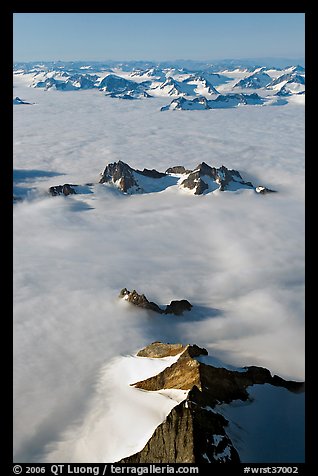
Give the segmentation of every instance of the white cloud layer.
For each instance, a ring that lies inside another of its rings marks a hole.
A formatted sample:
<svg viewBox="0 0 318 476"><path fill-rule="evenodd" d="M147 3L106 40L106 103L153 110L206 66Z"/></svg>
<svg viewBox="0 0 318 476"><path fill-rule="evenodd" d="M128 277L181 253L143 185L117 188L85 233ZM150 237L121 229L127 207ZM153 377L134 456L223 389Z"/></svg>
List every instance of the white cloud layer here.
<svg viewBox="0 0 318 476"><path fill-rule="evenodd" d="M304 108L296 103L274 108L249 107L211 111L159 112L166 99L153 99L127 102L105 97L97 91L66 92L42 91L16 84L15 95L37 104L30 106L16 106L14 110L14 167L16 171L16 186L45 191L50 185L95 182L107 163L121 160L136 168L156 168L163 172L167 167L180 164L192 168L200 162L237 169L246 180L277 190L276 194L260 196L251 191L195 196L175 193L169 189L160 193L137 196L123 196L103 185L94 185L92 194L53 198L32 192L29 199L14 206L14 427L15 461L42 461L48 449L69 426L83 420L94 392L100 369L111 357L133 353L139 348L155 340L195 343L208 349L210 354L234 365L263 365L284 378L304 379ZM117 300L118 292L124 287L145 293L149 300L165 305L173 299L188 299L194 306L194 310L180 318L166 317L141 311Z"/></svg>

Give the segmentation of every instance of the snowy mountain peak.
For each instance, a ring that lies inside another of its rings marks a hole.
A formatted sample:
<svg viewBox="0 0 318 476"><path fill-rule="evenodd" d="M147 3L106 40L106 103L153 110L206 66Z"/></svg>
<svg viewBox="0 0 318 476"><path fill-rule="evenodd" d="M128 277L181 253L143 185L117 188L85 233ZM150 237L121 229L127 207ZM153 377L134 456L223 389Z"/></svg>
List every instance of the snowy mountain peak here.
<svg viewBox="0 0 318 476"><path fill-rule="evenodd" d="M209 165L204 162L199 163L193 170L186 169L182 166L168 168L166 172L159 172L153 168L152 170L146 169L140 170L134 169L124 162L120 162L108 164L105 169L101 174L100 183L110 184L118 188L121 192L130 194L139 193L147 193L163 191L170 187L189 191L195 195L200 195L216 191L236 191L241 189L256 190L251 182L245 181L237 170L229 169L223 165L217 168Z"/></svg>
<svg viewBox="0 0 318 476"><path fill-rule="evenodd" d="M223 415L223 411L231 401L247 401L249 397L250 387L254 385L281 387L292 393L302 393L304 389L304 382L288 381L276 376L272 377L271 373L267 368L253 366L238 368L230 368L221 365L208 355L207 350L196 345L168 344L156 341L138 352L136 356L143 359L157 359L177 357L172 364L167 366L157 374L131 384L132 387L154 394L156 392L165 392L188 391L187 395L175 406L156 429L144 447L138 452L121 459L119 463L148 463L156 461L162 463L219 463L240 462L241 458L229 435L228 428L228 421Z"/></svg>
<svg viewBox="0 0 318 476"><path fill-rule="evenodd" d="M261 69L246 77L237 82L233 87L234 88L252 88L256 89L266 87L271 81L271 76L264 72L262 68Z"/></svg>
<svg viewBox="0 0 318 476"><path fill-rule="evenodd" d="M223 165L219 168L212 167L204 162L202 162L182 181L180 185L185 188L192 190L195 195L199 195L217 190L224 191L235 191L242 188L253 189L253 186L251 182L245 182L238 171L228 169Z"/></svg>
<svg viewBox="0 0 318 476"><path fill-rule="evenodd" d="M114 163L108 164L101 175L100 183L112 183L116 185L122 192L126 193L130 189L134 189L139 190L139 186L135 179L133 174L134 170L127 164L120 160Z"/></svg>

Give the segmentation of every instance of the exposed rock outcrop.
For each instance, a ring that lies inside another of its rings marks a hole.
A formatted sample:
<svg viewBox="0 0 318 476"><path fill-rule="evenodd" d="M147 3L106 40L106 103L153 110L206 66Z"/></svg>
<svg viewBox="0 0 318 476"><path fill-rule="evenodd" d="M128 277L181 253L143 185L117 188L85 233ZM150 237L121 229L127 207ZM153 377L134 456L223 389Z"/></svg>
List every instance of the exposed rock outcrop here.
<svg viewBox="0 0 318 476"><path fill-rule="evenodd" d="M159 425L150 439L141 451L129 457L122 459L119 463L215 463L240 462L239 456L231 441L226 434L224 428L227 423L226 419L221 415L211 411L206 410L200 407L194 402L187 400L174 407L163 423Z"/></svg>
<svg viewBox="0 0 318 476"><path fill-rule="evenodd" d="M161 178L166 176L166 173L158 172L157 170L153 169L148 169L144 168L142 171L138 170L136 170L136 172L142 175L153 178Z"/></svg>
<svg viewBox="0 0 318 476"><path fill-rule="evenodd" d="M304 382L287 381L277 376L272 376L269 370L261 367L250 366L237 371L206 364L200 361L200 356L207 356L207 350L194 345L172 344L163 343L156 341L138 352L137 356L143 357L160 358L180 355L177 361L156 375L131 385L145 391L155 391L165 389L174 389L189 390L186 399L173 408L166 418L156 429L142 450L119 461L121 463L235 463L240 462L240 457L226 431L229 422L217 410L217 405L223 403L229 403L234 400L245 400L249 398L248 387L257 384L267 384L283 387L295 393L304 391Z"/></svg>
<svg viewBox="0 0 318 476"><path fill-rule="evenodd" d="M78 186L76 185L65 184L63 185L53 186L49 188L49 192L52 196L63 195L67 196L71 194L76 194L74 187Z"/></svg>
<svg viewBox="0 0 318 476"><path fill-rule="evenodd" d="M213 167L203 162L197 165L193 170L187 169L183 166L179 165L168 168L165 172L160 172L154 169L150 170L145 168L142 170L134 169L122 161L108 164L102 173L99 183L109 183L115 185L118 189L124 193L145 193L162 191L169 187L178 185L182 189L192 190L195 195L200 195L218 190L221 191L236 191L240 189L254 189L253 184L248 181L244 181L241 175L237 170L229 169L223 165L220 167ZM182 175L179 178L175 175Z"/></svg>
<svg viewBox="0 0 318 476"><path fill-rule="evenodd" d="M161 341L156 341L149 345L145 348L140 350L136 355L142 357L159 358L163 358L169 356L174 356L179 354L185 350L186 346L179 344L167 344L159 342Z"/></svg>
<svg viewBox="0 0 318 476"><path fill-rule="evenodd" d="M201 392L197 398L203 403L213 406L221 402L229 402L235 399L246 400L248 397L247 387L256 384L263 384L267 383L276 386L280 386L294 392L303 391L303 383L299 383L291 381L287 381L277 376L272 376L268 369L261 367L253 366L245 367L243 371L239 371L229 370L225 368L208 365L195 359L195 357L203 356L208 354L207 350L194 345L186 345L177 362L166 368L157 375L133 384L136 388L140 388L153 391L163 389L176 388L184 390L190 390L195 385ZM150 349L154 358L156 351L160 353L161 346L164 345L167 351L166 344L162 344L158 342ZM147 353L147 348L141 351L145 357Z"/></svg>
<svg viewBox="0 0 318 476"><path fill-rule="evenodd" d="M178 165L178 166L169 167L166 171L167 174L184 174L189 173L192 171L189 169L187 169L183 166Z"/></svg>
<svg viewBox="0 0 318 476"><path fill-rule="evenodd" d="M133 304L141 308L154 311L155 312L162 314L164 312L163 311L156 303L148 301L148 300L144 294L138 294L138 292L134 290L130 292L125 288L123 288L120 292L119 297L124 299Z"/></svg>
<svg viewBox="0 0 318 476"><path fill-rule="evenodd" d="M190 311L193 307L191 303L187 300L183 299L184 300L175 300L171 301L169 305L167 305L165 310L165 314L169 314L182 315L184 311Z"/></svg>
<svg viewBox="0 0 318 476"><path fill-rule="evenodd" d="M221 167L217 168L210 166L204 162L202 162L188 175L186 179L181 182L181 186L188 189L193 190L195 195L200 195L206 191L212 191L218 189L221 191L230 190L235 190L242 188L252 189L254 185L250 182L245 182L238 171L229 169L222 165Z"/></svg>
<svg viewBox="0 0 318 476"><path fill-rule="evenodd" d="M139 294L136 290L130 291L126 289L128 288L123 288L119 294L119 298L124 299L133 304L144 309L151 310L158 313L163 314L167 314L182 315L184 311L190 311L193 306L189 301L185 300L175 300L171 301L169 305L167 305L165 309L161 309L157 304L148 300L144 294Z"/></svg>
<svg viewBox="0 0 318 476"><path fill-rule="evenodd" d="M101 175L100 183L112 183L116 185L121 191L126 193L129 189L135 187L137 191L139 188L138 184L135 179L133 175L133 169L127 164L121 161L116 162L108 164Z"/></svg>
<svg viewBox="0 0 318 476"><path fill-rule="evenodd" d="M165 172L161 172L154 169L147 169L139 170L133 168L123 161L117 161L119 162L109 163L100 175L99 184L109 184L117 188L121 192L125 194L138 194L160 192L165 190L170 187L174 187L181 190L187 190L196 195L200 195L218 191L234 192L242 189L253 190L259 194L268 194L266 193L276 192L262 185L256 187L249 181L245 181L237 170L229 169L223 165L219 167L213 167L204 162L199 163L193 170L187 169L183 166L179 165L168 168ZM54 196L59 195L68 195L78 193L93 193L87 190L87 186L95 185L91 183L90 184L80 185L68 184L53 186L49 188L49 193Z"/></svg>

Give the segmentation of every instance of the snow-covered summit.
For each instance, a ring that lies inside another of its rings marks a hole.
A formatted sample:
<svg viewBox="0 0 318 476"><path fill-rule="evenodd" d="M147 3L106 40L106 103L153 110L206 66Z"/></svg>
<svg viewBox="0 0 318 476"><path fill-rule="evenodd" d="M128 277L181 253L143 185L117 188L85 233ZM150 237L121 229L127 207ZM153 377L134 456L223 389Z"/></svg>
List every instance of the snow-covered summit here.
<svg viewBox="0 0 318 476"><path fill-rule="evenodd" d="M135 169L121 161L108 164L101 175L100 183L114 186L122 192L126 194L161 192L173 186L177 190L190 192L195 195L201 195L216 191L225 191L234 192L243 189L256 190L252 183L243 179L240 173L236 170L229 169L223 165L220 167L212 167L204 162L200 163L192 170L187 170L181 166L168 168L166 172L159 172L155 170L144 169L143 171Z"/></svg>
<svg viewBox="0 0 318 476"><path fill-rule="evenodd" d="M201 94L202 95L206 94L210 95L219 94L217 90L210 81L206 77L206 75L197 74L193 74L195 75L192 75L184 81L184 83L196 85L194 90L197 94Z"/></svg>
<svg viewBox="0 0 318 476"><path fill-rule="evenodd" d="M242 88L251 88L256 89L266 87L271 81L271 77L261 69L242 79L236 83L233 87Z"/></svg>
<svg viewBox="0 0 318 476"><path fill-rule="evenodd" d="M195 95L194 86L190 86L184 81L179 81L175 79L171 76L168 76L165 81L156 86L151 89L151 93L162 96L178 96L176 97L184 96Z"/></svg>

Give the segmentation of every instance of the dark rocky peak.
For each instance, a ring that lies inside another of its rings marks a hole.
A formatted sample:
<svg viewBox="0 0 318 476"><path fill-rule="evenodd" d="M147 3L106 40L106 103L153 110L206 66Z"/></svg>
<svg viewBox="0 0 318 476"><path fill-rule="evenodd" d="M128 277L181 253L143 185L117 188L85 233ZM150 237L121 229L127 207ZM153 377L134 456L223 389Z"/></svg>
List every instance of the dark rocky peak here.
<svg viewBox="0 0 318 476"><path fill-rule="evenodd" d="M193 307L191 303L187 300L183 299L184 300L174 300L168 305L167 305L165 310L165 314L169 314L182 315L184 311L190 311Z"/></svg>
<svg viewBox="0 0 318 476"><path fill-rule="evenodd" d="M177 165L179 166L174 166L169 168L166 170L166 174L187 174L193 171L189 169L187 169L183 166Z"/></svg>
<svg viewBox="0 0 318 476"><path fill-rule="evenodd" d="M223 164L220 168L216 169L216 182L220 184L220 190L222 191L226 190L227 185L229 185L231 181L237 182L248 187L253 187L252 183L244 181L238 170L228 169Z"/></svg>
<svg viewBox="0 0 318 476"><path fill-rule="evenodd" d="M164 189L168 186L174 184L173 178L163 172L159 172L154 169L148 169L144 168L143 170L134 169L127 164L121 161L119 161L114 163L108 164L102 173L99 183L112 183L124 193L145 193ZM143 177L154 179L154 181L145 181ZM159 182L159 179L162 179L167 177L168 181Z"/></svg>
<svg viewBox="0 0 318 476"><path fill-rule="evenodd" d="M160 172L155 169L149 169L145 168L142 170L134 169L122 161L118 161L107 165L101 175L99 183L109 183L114 185L121 191L128 194L137 193L152 193L162 191L172 186L179 185L179 187L192 190L195 195L200 195L218 190L223 191L235 191L242 188L249 189L255 189L252 183L244 180L239 172L233 169L229 169L223 165L219 168L213 167L204 162L199 163L193 170L187 169L183 166L179 165L168 168L165 172ZM272 192L274 191L262 186L258 186L255 192L263 194ZM172 175L184 175L180 180Z"/></svg>
<svg viewBox="0 0 318 476"><path fill-rule="evenodd" d="M148 301L148 300L144 294L139 294L136 290L130 291L129 291L125 288L124 288L120 291L119 298L120 298L124 299L138 307L156 312L161 314L164 312L163 311L156 303Z"/></svg>
<svg viewBox="0 0 318 476"><path fill-rule="evenodd" d="M182 315L184 311L190 311L193 306L189 301L185 300L177 300L171 301L169 305L167 305L165 309L160 308L157 304L148 300L144 294L139 294L136 290L130 291L126 289L128 288L123 288L119 294L119 298L123 299L141 308L149 310L162 314L167 314Z"/></svg>
<svg viewBox="0 0 318 476"><path fill-rule="evenodd" d="M142 450L121 460L120 463L240 463L240 456L227 433L228 420L218 412L218 405L238 400L249 400L248 386L267 384L283 387L290 391L297 393L304 391L304 382L287 381L277 376L272 377L271 372L266 368L254 366L246 367L240 371L232 370L203 363L199 359L206 359L207 350L194 345L168 344L156 341L138 352L137 356L155 358L161 358L180 355L174 363L156 375L130 385L145 391L159 391L165 389L173 389L188 390L186 399L174 407L163 422L156 429Z"/></svg>
<svg viewBox="0 0 318 476"><path fill-rule="evenodd" d="M209 165L203 162L196 166L195 169L190 173L186 179L182 181L181 186L188 189L193 190L195 195L200 195L209 190L209 185L201 178L207 176L213 178L214 180L216 175L215 168L210 167Z"/></svg>
<svg viewBox="0 0 318 476"><path fill-rule="evenodd" d="M166 173L159 172L155 169L148 169L144 168L143 171L137 169L136 172L142 175L153 178L161 178L166 176Z"/></svg>
<svg viewBox="0 0 318 476"><path fill-rule="evenodd" d="M207 164L204 161L196 166L192 172L194 173L199 172L201 176L204 175L206 175L214 178L216 174L216 170L215 167L212 167Z"/></svg>
<svg viewBox="0 0 318 476"><path fill-rule="evenodd" d="M120 160L120 161L113 163L108 164L102 173L99 183L111 183L116 184L121 191L126 193L131 187L139 188L138 184L135 179L133 174L134 170L129 165L125 163Z"/></svg>
<svg viewBox="0 0 318 476"><path fill-rule="evenodd" d="M104 177L114 178L112 179L117 180L123 176L131 174L133 170L128 164L120 160L117 162L111 163L107 165L103 173Z"/></svg>
<svg viewBox="0 0 318 476"><path fill-rule="evenodd" d="M196 357L208 354L206 350L197 346L186 345L183 351L178 343L178 347L182 352L177 361L156 375L130 385L149 391L156 391L162 389L173 389L190 390L196 387L191 395L192 400L202 405L208 405L212 408L221 403L229 403L234 400L238 399L244 401L248 399L247 387L257 384L270 384L274 386L279 386L296 393L304 391L304 382L287 381L277 376L273 377L268 369L262 367L254 366L245 367L245 371L230 370L222 367L216 367L197 360ZM160 352L161 348L160 343L155 343L155 346L149 350L155 355L156 349ZM144 356L147 356L147 348L143 349ZM169 350L165 348L167 354Z"/></svg>
<svg viewBox="0 0 318 476"><path fill-rule="evenodd" d="M74 187L77 187L77 185L63 184L65 185L51 186L49 189L49 193L53 196L62 195L67 196L72 194L76 194Z"/></svg>
<svg viewBox="0 0 318 476"><path fill-rule="evenodd" d="M186 179L182 181L181 186L190 190L194 190L194 194L197 195L201 195L206 191L208 191L209 187L207 183L200 178L200 172L196 171L198 172L193 172L189 174L189 175Z"/></svg>
<svg viewBox="0 0 318 476"><path fill-rule="evenodd" d="M212 167L202 161L188 176L180 185L193 191L195 195L200 195L206 191L209 192L218 189L224 191L229 189L246 188L253 188L252 182L245 182L238 171L234 170L228 169L223 165L219 168ZM208 182L207 178L213 179L212 181Z"/></svg>

